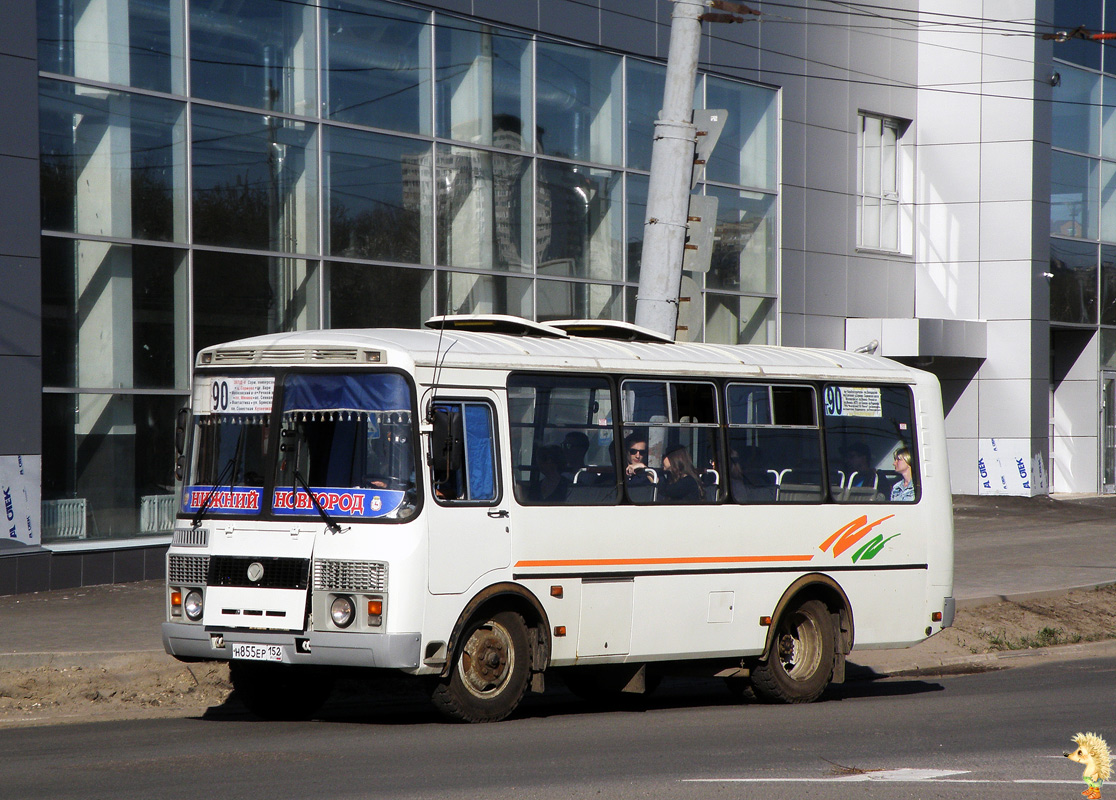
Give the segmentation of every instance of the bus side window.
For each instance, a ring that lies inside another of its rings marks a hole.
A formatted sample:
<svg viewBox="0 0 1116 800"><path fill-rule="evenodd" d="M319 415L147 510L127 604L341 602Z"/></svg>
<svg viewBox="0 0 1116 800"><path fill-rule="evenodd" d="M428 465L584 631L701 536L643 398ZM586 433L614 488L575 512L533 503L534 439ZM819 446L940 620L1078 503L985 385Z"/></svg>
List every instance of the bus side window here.
<svg viewBox="0 0 1116 800"><path fill-rule="evenodd" d="M438 403L435 407L435 431L431 438L431 481L437 501L479 504L491 504L497 501L499 495L496 468L493 410L486 402L461 402L457 403Z"/></svg>

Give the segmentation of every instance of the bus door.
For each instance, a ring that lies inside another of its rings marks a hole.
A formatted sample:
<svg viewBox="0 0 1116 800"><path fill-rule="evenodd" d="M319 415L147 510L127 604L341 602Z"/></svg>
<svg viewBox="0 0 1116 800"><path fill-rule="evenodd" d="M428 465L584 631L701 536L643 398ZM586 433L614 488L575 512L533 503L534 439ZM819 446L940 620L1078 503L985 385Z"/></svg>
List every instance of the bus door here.
<svg viewBox="0 0 1116 800"><path fill-rule="evenodd" d="M497 398L493 392L476 391L451 395L434 401L434 429L429 439L429 482L434 501L427 504L429 539L429 590L435 594L461 594L485 573L509 567L511 551L510 493L502 491L498 454Z"/></svg>

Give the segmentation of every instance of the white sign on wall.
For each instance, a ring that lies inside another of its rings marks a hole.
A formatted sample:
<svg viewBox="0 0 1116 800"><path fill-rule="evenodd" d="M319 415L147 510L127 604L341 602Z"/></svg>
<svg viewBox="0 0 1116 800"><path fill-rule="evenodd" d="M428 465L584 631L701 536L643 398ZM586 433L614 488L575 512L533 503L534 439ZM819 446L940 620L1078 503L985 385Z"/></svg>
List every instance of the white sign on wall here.
<svg viewBox="0 0 1116 800"><path fill-rule="evenodd" d="M40 524L40 501L41 455L28 456L0 456L0 531L5 541L29 545L39 545L41 541Z"/></svg>
<svg viewBox="0 0 1116 800"><path fill-rule="evenodd" d="M1039 455L1031 456L1028 440L980 439L978 445L978 495L1001 495L1030 496L1045 493L1047 481L1043 459Z"/></svg>

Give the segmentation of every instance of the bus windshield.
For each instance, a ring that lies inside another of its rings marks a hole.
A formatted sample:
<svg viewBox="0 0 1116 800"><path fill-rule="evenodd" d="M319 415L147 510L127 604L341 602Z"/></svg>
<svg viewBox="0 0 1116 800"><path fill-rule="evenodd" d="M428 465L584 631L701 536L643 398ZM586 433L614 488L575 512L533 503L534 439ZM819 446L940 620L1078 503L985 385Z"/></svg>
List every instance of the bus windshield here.
<svg viewBox="0 0 1116 800"><path fill-rule="evenodd" d="M281 376L204 376L197 379L194 400L193 456L183 492L182 511L200 517L210 514L297 516L317 516L321 507L329 518L405 519L413 515L417 505L411 392L405 379L396 373L291 373ZM278 410L278 430L272 430L274 411ZM315 504L306 490L313 491Z"/></svg>
<svg viewBox="0 0 1116 800"><path fill-rule="evenodd" d="M344 374L314 374L292 373L285 378L278 436L273 512L278 515L311 515L317 512L304 488L309 487L329 516L403 519L413 515L417 502L409 387L401 375L386 373Z"/></svg>

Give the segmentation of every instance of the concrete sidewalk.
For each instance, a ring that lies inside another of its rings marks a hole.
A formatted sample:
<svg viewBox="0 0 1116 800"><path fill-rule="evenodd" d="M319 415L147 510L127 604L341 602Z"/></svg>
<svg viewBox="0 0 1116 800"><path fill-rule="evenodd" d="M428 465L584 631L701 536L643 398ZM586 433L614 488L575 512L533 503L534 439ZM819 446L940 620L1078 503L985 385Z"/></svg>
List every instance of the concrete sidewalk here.
<svg viewBox="0 0 1116 800"><path fill-rule="evenodd" d="M970 607L998 599L1018 599L1060 593L1075 588L1116 583L1116 497L1065 496L1028 498L957 497L955 501L955 596L960 607ZM121 657L164 658L160 626L164 618L162 582L145 582L0 597L0 670L60 664L89 666L118 662ZM849 661L872 674L897 674L950 665L935 656L935 637L912 649L881 651L854 651ZM1116 653L1114 642L1073 646ZM1019 654L985 655L968 659L977 662L998 658L1019 658Z"/></svg>

